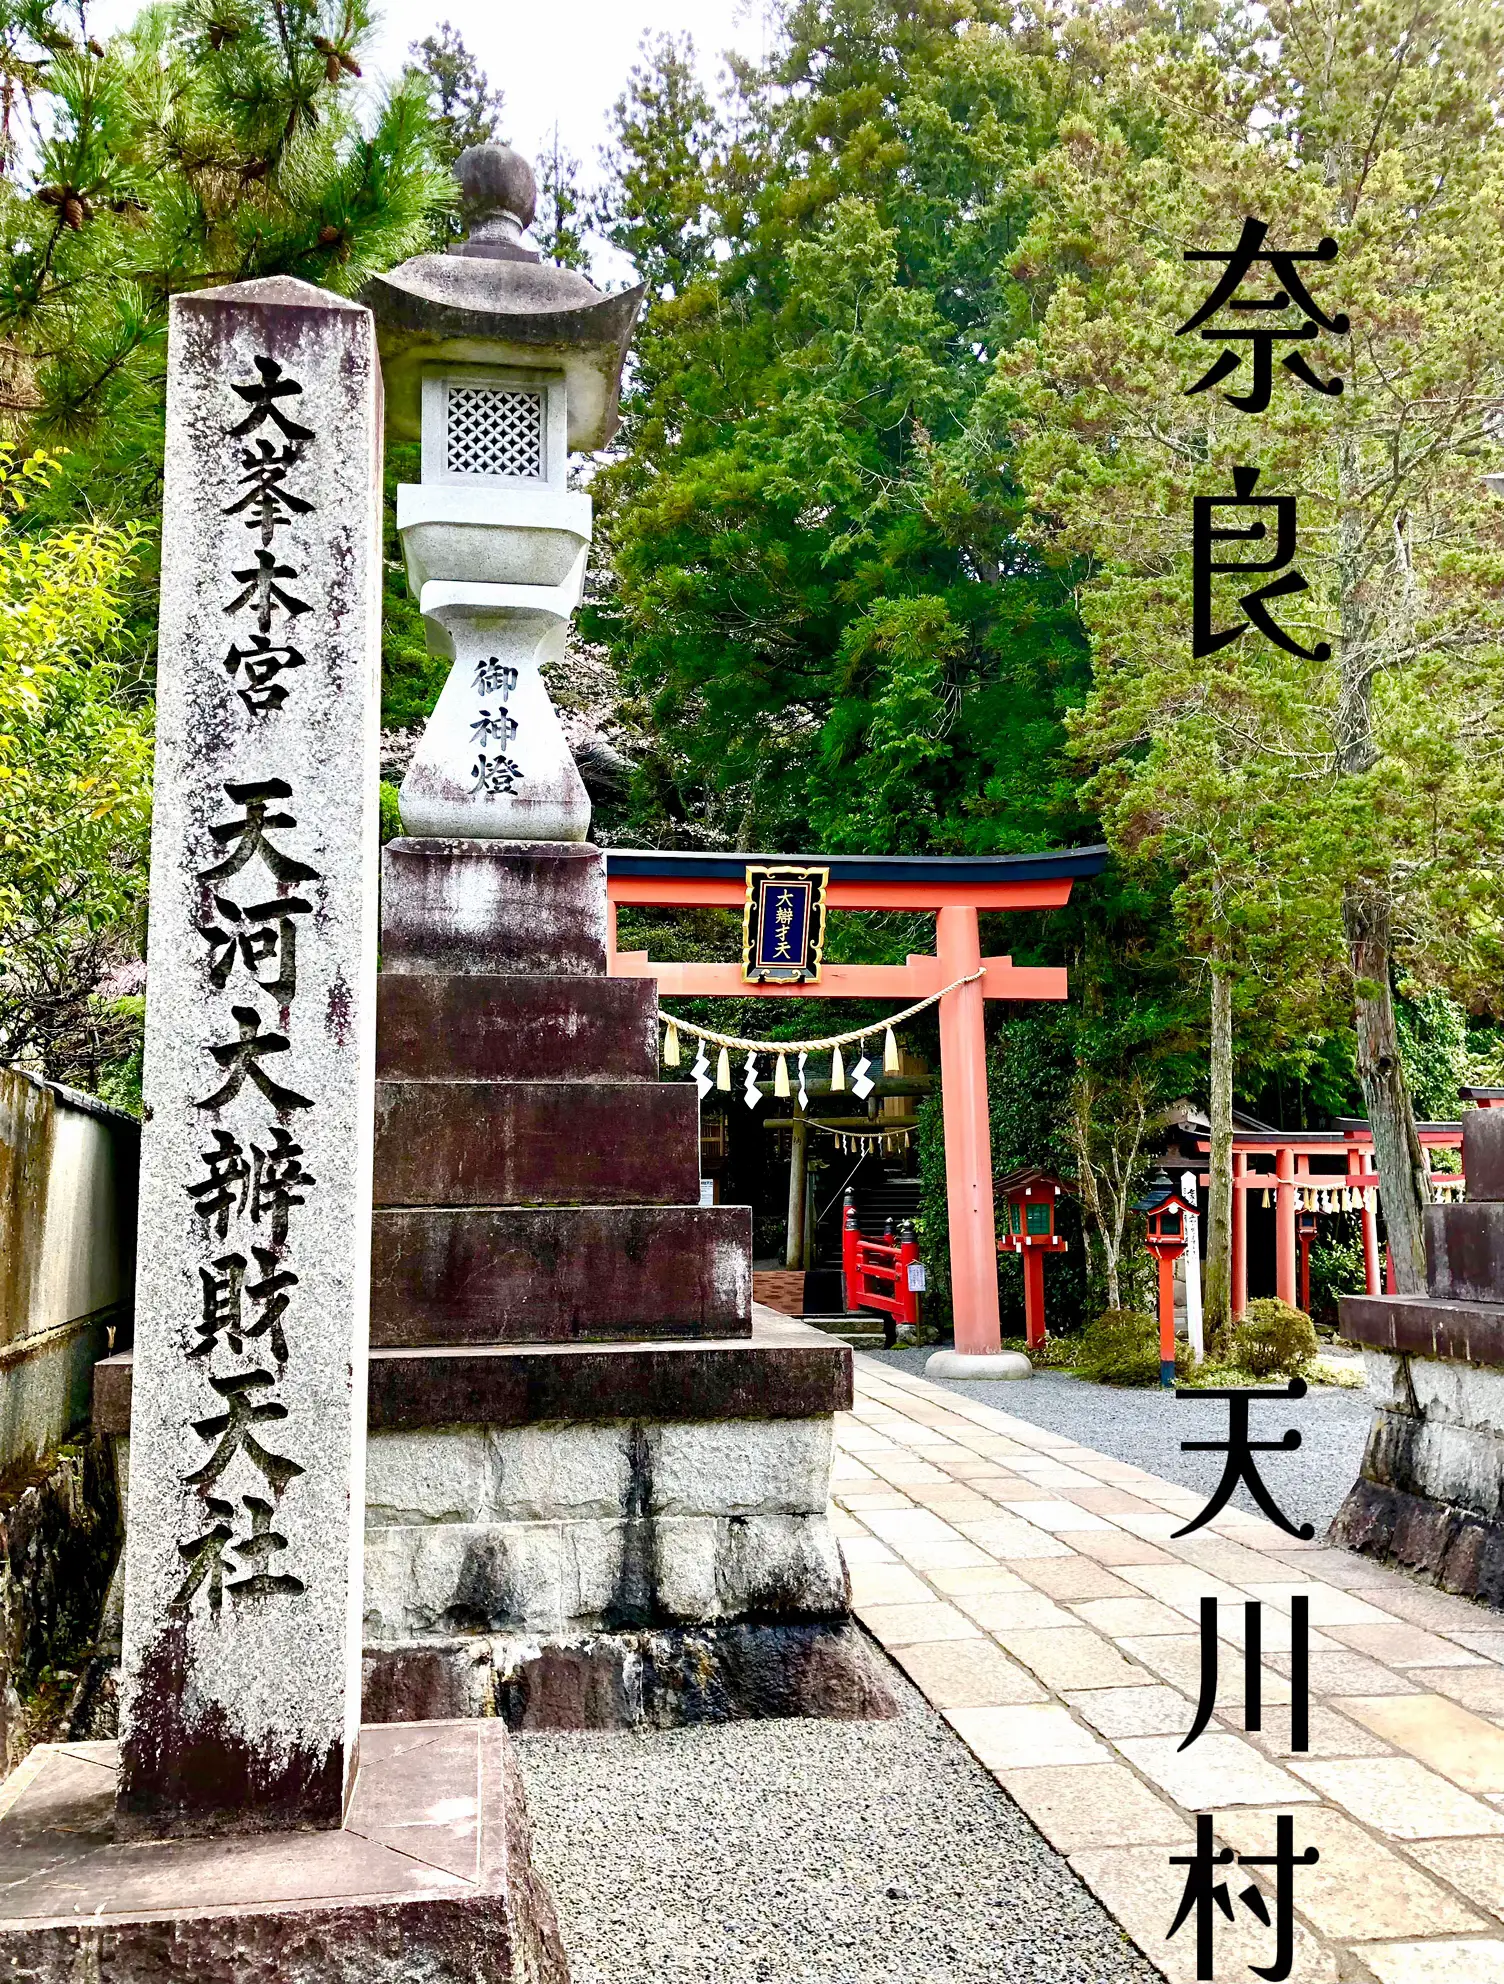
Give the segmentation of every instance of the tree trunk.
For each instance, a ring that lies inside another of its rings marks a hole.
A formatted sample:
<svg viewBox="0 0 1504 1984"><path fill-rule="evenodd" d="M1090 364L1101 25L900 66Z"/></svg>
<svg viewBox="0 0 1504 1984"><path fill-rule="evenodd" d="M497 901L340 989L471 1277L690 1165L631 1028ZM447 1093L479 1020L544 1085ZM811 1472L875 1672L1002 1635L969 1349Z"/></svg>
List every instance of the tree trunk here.
<svg viewBox="0 0 1504 1984"><path fill-rule="evenodd" d="M1113 1230L1103 1207L1097 1171L1090 1148L1092 1095L1089 1083L1078 1077L1072 1096L1072 1133L1077 1165L1077 1191L1083 1211L1094 1228L1102 1252L1110 1309L1121 1308L1118 1256Z"/></svg>
<svg viewBox="0 0 1504 1984"><path fill-rule="evenodd" d="M1350 887L1344 895L1343 914L1354 984L1357 1073L1373 1138L1383 1211L1397 1289L1402 1295L1425 1291L1424 1208L1429 1199L1428 1166L1419 1139L1400 1056L1390 984L1390 906L1382 893Z"/></svg>
<svg viewBox="0 0 1504 1984"><path fill-rule="evenodd" d="M1210 1138L1207 1254L1203 1329L1207 1346L1221 1346L1230 1331L1232 1187L1232 1083L1233 1067L1232 990L1230 978L1214 963L1211 974L1210 1077ZM1194 1271L1195 1264L1187 1259L1187 1273Z"/></svg>
<svg viewBox="0 0 1504 1984"><path fill-rule="evenodd" d="M1113 1311L1122 1307L1118 1275L1117 1252L1109 1243L1104 1242L1104 1252L1106 1259L1106 1274L1108 1286L1109 1306Z"/></svg>

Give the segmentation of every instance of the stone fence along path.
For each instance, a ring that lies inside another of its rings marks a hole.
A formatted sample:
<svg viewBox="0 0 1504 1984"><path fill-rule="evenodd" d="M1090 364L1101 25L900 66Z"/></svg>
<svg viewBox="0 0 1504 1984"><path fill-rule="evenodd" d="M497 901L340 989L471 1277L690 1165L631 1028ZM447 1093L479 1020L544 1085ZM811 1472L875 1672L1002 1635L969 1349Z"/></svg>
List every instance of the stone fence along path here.
<svg viewBox="0 0 1504 1984"><path fill-rule="evenodd" d="M1197 1977L1195 1912L1172 1942L1165 1939L1183 1898L1199 1813L1212 1813L1217 1846L1241 1855L1274 1854L1279 1815L1292 1818L1295 1854L1315 1845L1320 1861L1294 1867L1294 1979L1346 1984L1499 1984L1504 1978L1504 1616L1343 1551L1300 1542L1235 1507L1189 1537L1174 1538L1207 1499L987 1405L858 1355L855 1411L838 1422L837 1520L857 1614L1152 1962L1175 1983ZM1272 1868L1219 1867L1235 1920L1213 1911L1216 1980L1242 1980L1275 1960L1275 1934L1241 1898L1257 1882L1274 1917ZM1309 1750L1291 1753L1291 1612L1299 1597L1309 1604ZM1183 1750L1200 1694L1202 1598L1220 1599L1217 1712L1206 1732ZM1262 1729L1244 1731L1244 1605L1262 1600ZM1273 1439L1300 1420L1300 1401L1263 1406L1256 1436ZM1295 1454L1264 1470L1277 1499L1301 1462Z"/></svg>

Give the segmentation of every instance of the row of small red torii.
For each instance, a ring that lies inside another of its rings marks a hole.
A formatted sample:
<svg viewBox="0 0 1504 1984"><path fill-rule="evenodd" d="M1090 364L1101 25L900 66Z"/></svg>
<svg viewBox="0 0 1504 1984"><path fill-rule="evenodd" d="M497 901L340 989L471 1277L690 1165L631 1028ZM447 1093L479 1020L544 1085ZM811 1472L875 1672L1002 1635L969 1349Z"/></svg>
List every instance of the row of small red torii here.
<svg viewBox="0 0 1504 1984"><path fill-rule="evenodd" d="M1310 1307L1309 1257L1319 1213L1299 1203L1314 1194L1357 1194L1368 1296L1382 1293L1376 1202L1378 1183L1371 1132L1363 1122L1329 1132L1246 1131L1234 1137L1230 1299L1233 1317L1241 1316L1248 1305L1247 1247L1248 1195L1254 1191L1270 1196L1275 1217L1276 1297L1293 1306ZM1068 1243L1056 1233L1055 1206L1069 1184L1039 1169L1023 1169L998 1182L1005 1205L1003 1249L1024 1256L1027 1342L1034 1348L1046 1338L1043 1254L1064 1251ZM1157 1261L1162 1362L1174 1360L1173 1267L1189 1244L1185 1220L1203 1204L1210 1174L1200 1167L1210 1146L1208 1137L1195 1139L1197 1197L1187 1199L1170 1179L1159 1180L1137 1207L1146 1214L1146 1245ZM1424 1150L1461 1149L1460 1124L1419 1124L1419 1139ZM1504 1091L1468 1090L1465 1097L1480 1107L1504 1107ZM1458 1188L1466 1183L1458 1173L1430 1173L1432 1183ZM1312 1159L1343 1162L1342 1171L1312 1171ZM1272 1168L1251 1166L1254 1159L1273 1160ZM1386 1279L1393 1293L1392 1261ZM1171 1159L1166 1161L1178 1176L1181 1168Z"/></svg>

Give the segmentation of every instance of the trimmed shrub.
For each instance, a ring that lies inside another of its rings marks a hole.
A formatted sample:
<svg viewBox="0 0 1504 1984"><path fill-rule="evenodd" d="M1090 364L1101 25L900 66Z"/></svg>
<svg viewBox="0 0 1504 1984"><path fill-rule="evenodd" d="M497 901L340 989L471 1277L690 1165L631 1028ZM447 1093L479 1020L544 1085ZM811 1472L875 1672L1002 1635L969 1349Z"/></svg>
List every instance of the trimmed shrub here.
<svg viewBox="0 0 1504 1984"><path fill-rule="evenodd" d="M1081 1334L1075 1368L1081 1376L1103 1383L1127 1386L1158 1385L1160 1378L1159 1336L1157 1321L1145 1312L1129 1309L1107 1310L1086 1325Z"/></svg>
<svg viewBox="0 0 1504 1984"><path fill-rule="evenodd" d="M1250 1302L1232 1334L1232 1356L1235 1363L1260 1381L1277 1375L1294 1376L1302 1374L1320 1348L1310 1316L1276 1298L1258 1298Z"/></svg>

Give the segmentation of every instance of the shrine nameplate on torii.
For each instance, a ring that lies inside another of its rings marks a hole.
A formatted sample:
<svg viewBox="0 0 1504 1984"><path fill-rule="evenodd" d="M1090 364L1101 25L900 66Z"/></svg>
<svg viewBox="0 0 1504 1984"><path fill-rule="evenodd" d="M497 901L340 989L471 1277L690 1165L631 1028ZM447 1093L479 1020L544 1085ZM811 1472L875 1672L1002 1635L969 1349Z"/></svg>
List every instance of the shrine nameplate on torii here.
<svg viewBox="0 0 1504 1984"><path fill-rule="evenodd" d="M849 998L918 1001L946 992L939 1006L948 1203L956 1348L983 1355L1000 1349L1000 1335L983 1014L985 999L1063 1000L1069 991L1064 967L1015 966L1009 956L981 956L978 913L1059 909L1067 904L1075 880L1098 874L1108 859L1104 846L1039 853L977 857L731 854L610 849L607 853L609 974L618 977L652 977L669 997ZM910 956L903 965L823 964L818 984L748 983L740 963L671 962L616 949L616 915L619 907L743 907L749 869L771 865L827 869L826 909L933 912L936 919L936 953Z"/></svg>

